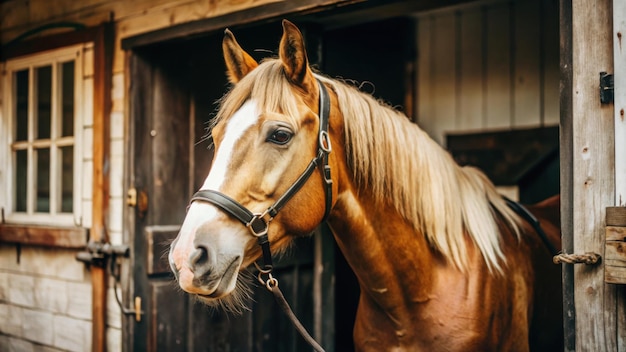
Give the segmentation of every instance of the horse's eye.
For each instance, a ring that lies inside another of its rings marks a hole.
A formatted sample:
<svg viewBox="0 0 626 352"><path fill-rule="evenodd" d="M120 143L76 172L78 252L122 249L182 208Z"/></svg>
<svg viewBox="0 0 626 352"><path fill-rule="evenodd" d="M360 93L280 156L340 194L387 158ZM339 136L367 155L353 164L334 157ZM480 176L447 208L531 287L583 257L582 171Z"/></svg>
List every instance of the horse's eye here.
<svg viewBox="0 0 626 352"><path fill-rule="evenodd" d="M292 133L290 131L283 129L277 129L271 133L267 139L267 141L280 145L284 145L290 141L292 137Z"/></svg>

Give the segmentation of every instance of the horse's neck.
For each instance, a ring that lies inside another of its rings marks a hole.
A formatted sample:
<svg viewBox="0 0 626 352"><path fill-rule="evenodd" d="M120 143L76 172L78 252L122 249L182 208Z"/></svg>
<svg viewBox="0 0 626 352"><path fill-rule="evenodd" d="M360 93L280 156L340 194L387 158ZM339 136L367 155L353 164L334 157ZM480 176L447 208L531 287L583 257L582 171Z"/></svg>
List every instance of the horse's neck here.
<svg viewBox="0 0 626 352"><path fill-rule="evenodd" d="M357 192L346 191L339 195L329 221L339 247L358 278L362 293L374 301L389 314L399 321L404 319L400 315L407 313L401 309L409 291L412 300L425 301L429 298L434 273L432 267L446 264L432 252L424 236L415 233L413 226L406 221L402 217L392 206L380 204Z"/></svg>
<svg viewBox="0 0 626 352"><path fill-rule="evenodd" d="M401 346L397 350L418 350L417 345L429 350L427 342L439 338L451 338L452 343L458 340L464 343L471 342L471 335L480 333L482 326L474 321L461 321L479 311L477 321L488 321L491 310L481 309L485 302L493 302L493 292L486 294L482 288L490 286L492 278L488 273L479 250L474 245L468 245L470 271L464 273L433 250L423 235L418 233L393 207L375 202L360 192L345 191L339 195L328 222L339 246L358 279L361 293L354 333L355 342L366 344L374 350L384 349L391 345ZM468 327L459 335L457 326ZM444 321L453 322L447 326L442 325ZM471 345L459 344L469 350Z"/></svg>

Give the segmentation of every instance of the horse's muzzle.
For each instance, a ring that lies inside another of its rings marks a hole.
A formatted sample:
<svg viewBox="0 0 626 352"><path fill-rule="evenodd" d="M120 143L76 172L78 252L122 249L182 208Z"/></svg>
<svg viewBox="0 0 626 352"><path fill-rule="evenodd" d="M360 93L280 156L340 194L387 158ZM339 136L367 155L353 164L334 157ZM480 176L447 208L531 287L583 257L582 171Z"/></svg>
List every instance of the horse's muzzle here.
<svg viewBox="0 0 626 352"><path fill-rule="evenodd" d="M222 243L221 247L218 240L228 236L204 236L207 234L195 232L193 239L186 237L192 234L181 234L171 245L169 255L169 263L181 289L186 292L211 299L216 299L227 295L235 289L238 275L243 259L243 251L238 248L229 248Z"/></svg>

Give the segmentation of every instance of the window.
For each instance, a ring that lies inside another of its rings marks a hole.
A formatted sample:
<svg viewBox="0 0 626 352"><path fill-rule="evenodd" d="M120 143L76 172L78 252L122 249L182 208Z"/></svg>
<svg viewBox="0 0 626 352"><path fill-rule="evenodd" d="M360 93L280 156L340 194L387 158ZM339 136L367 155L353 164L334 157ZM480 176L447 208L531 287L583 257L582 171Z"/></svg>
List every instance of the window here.
<svg viewBox="0 0 626 352"><path fill-rule="evenodd" d="M56 225L75 225L80 223L82 154L81 144L83 105L83 74L82 67L83 45L78 45L7 61L4 72L2 130L6 135L0 140L7 141L4 154L5 164L2 182L6 183L2 204L6 221L13 223Z"/></svg>

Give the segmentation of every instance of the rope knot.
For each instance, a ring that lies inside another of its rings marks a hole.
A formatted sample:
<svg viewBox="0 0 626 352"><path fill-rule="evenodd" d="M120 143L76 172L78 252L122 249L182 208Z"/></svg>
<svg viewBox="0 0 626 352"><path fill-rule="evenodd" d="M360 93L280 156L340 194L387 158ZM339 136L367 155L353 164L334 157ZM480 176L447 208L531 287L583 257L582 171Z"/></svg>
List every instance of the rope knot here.
<svg viewBox="0 0 626 352"><path fill-rule="evenodd" d="M588 252L584 254L572 254L562 253L557 255L553 257L553 262L556 264L566 263L567 264L581 264L592 265L598 263L601 257L598 253Z"/></svg>

